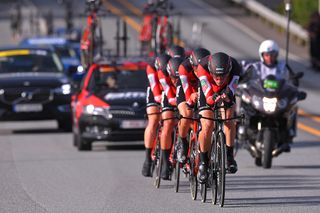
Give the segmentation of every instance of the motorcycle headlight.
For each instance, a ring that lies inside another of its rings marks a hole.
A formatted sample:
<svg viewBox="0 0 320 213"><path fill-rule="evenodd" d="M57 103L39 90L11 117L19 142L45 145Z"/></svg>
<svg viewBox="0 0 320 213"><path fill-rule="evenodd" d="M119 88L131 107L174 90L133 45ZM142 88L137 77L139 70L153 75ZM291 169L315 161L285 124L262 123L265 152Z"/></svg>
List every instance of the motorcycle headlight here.
<svg viewBox="0 0 320 213"><path fill-rule="evenodd" d="M266 112L274 112L276 108L278 100L276 99L278 98L271 98L263 97L262 102L263 100L263 107Z"/></svg>
<svg viewBox="0 0 320 213"><path fill-rule="evenodd" d="M101 107L97 107L93 105L89 104L91 105L86 105L83 110L84 114L93 115L100 115L106 118L107 119L112 119L113 116L112 115L109 111L109 108Z"/></svg>
<svg viewBox="0 0 320 213"><path fill-rule="evenodd" d="M61 87L55 89L56 94L57 93L60 93L66 95L70 94L71 92L71 85L69 84L65 84L61 85Z"/></svg>
<svg viewBox="0 0 320 213"><path fill-rule="evenodd" d="M284 109L287 105L288 102L286 98L284 98L280 100L279 99L277 105L280 109Z"/></svg>

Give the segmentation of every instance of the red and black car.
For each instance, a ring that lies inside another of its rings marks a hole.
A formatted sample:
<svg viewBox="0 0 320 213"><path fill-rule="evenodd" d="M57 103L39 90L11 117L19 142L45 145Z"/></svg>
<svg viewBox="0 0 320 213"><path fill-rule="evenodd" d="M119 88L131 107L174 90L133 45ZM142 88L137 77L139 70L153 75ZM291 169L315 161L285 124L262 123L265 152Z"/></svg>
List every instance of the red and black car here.
<svg viewBox="0 0 320 213"><path fill-rule="evenodd" d="M92 150L92 142L101 140L114 142L125 141L143 141L144 129L146 125L145 113L146 101L146 89L148 81L145 73L146 63L139 60L134 62L131 60L122 60L122 62L116 64L109 61L103 61L93 64L89 69L81 84L79 92L74 95L72 99L73 121L73 130L74 144L81 150Z"/></svg>

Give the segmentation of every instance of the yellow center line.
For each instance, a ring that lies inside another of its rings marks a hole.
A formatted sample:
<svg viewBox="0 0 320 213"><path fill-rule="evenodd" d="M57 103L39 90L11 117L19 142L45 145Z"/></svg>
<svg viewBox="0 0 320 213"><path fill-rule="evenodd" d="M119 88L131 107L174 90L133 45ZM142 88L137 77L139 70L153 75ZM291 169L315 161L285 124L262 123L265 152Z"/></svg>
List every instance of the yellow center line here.
<svg viewBox="0 0 320 213"><path fill-rule="evenodd" d="M111 3L106 0L103 0L103 2L107 9L108 9L114 14L121 17L121 18L135 30L139 32L140 32L141 28L140 24L139 24L128 16L124 14L121 10L112 5Z"/></svg>
<svg viewBox="0 0 320 213"><path fill-rule="evenodd" d="M320 122L320 116L316 116L312 114L306 112L300 109L298 111L298 115L305 117L310 118L315 121L318 122Z"/></svg>
<svg viewBox="0 0 320 213"><path fill-rule="evenodd" d="M118 0L119 4L120 3L129 9L131 12L140 17L144 16L143 15L142 11L140 10L132 4L126 0Z"/></svg>
<svg viewBox="0 0 320 213"><path fill-rule="evenodd" d="M128 16L124 14L121 10L114 6L107 0L103 0L104 5L114 14L121 17L121 18L135 30L138 32L142 31L141 30L141 24L140 24ZM126 0L118 0L118 1L133 13L138 16L142 17L143 15L142 11L137 8L130 3ZM178 45L185 46L185 43L180 39L176 37L174 37L174 44ZM138 15L139 14L141 15Z"/></svg>
<svg viewBox="0 0 320 213"><path fill-rule="evenodd" d="M311 127L305 125L299 122L298 122L297 126L299 127L297 128L304 130L304 131L316 136L320 137L320 131Z"/></svg>

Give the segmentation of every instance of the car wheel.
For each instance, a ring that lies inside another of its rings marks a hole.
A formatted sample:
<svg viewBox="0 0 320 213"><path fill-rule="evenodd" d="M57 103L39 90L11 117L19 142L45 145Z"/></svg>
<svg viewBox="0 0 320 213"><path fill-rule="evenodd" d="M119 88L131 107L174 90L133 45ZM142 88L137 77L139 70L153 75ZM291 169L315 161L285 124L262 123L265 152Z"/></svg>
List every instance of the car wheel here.
<svg viewBox="0 0 320 213"><path fill-rule="evenodd" d="M58 123L58 128L66 132L71 132L72 130L72 125L71 121L65 120L59 120L57 121Z"/></svg>
<svg viewBox="0 0 320 213"><path fill-rule="evenodd" d="M92 142L89 141L81 137L79 133L77 136L77 139L78 137L77 142L78 150L81 151L88 151L92 150Z"/></svg>

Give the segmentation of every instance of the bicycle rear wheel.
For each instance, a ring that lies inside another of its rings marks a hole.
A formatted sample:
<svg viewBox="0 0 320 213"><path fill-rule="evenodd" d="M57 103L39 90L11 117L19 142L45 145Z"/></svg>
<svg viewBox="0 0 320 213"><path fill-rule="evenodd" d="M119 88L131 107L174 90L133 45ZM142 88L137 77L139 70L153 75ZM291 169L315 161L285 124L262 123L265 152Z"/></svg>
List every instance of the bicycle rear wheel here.
<svg viewBox="0 0 320 213"><path fill-rule="evenodd" d="M223 207L224 203L225 193L225 177L226 173L225 164L226 153L225 136L223 132L221 131L219 132L218 132L216 140L217 144L217 159L215 163L217 164L217 200L220 206Z"/></svg>
<svg viewBox="0 0 320 213"><path fill-rule="evenodd" d="M200 190L201 198L201 202L204 203L206 202L207 188L207 183L203 183L201 184L200 185Z"/></svg>

